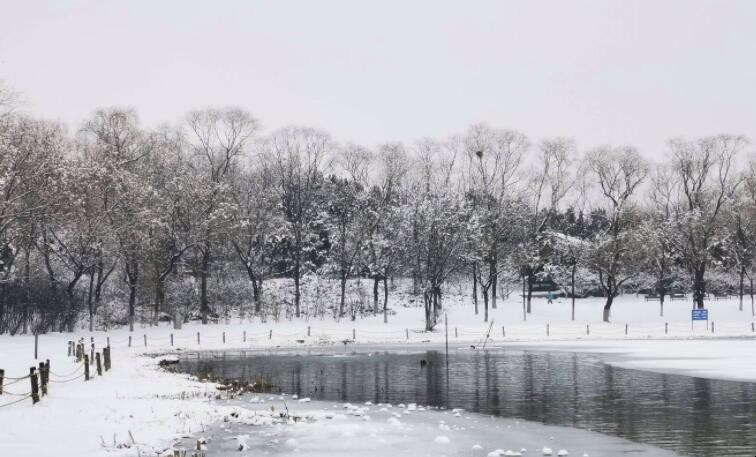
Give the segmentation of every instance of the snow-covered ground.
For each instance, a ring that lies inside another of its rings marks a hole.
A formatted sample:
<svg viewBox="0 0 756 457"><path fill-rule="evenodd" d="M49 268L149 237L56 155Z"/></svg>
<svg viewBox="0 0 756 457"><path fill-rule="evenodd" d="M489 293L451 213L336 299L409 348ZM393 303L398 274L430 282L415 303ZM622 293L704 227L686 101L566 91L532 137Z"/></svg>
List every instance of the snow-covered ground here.
<svg viewBox="0 0 756 457"><path fill-rule="evenodd" d="M191 324L176 332L169 326L137 328L131 335L126 329L103 332L52 333L40 336L39 360L50 359L54 382L50 383L50 394L33 407L30 399L7 405L29 390L28 379L9 385L15 377L24 377L37 362L33 359L34 337L0 335L0 369L5 369L5 394L0 397L0 454L17 456L46 455L52 449L65 456L138 455L156 455L155 450L167 449L181 435L198 436L230 415L236 406L210 400L215 386L158 370L157 360L148 354L213 349L245 349L339 344L355 335L357 340L346 344L412 344L420 348L445 342L443 318L435 333L424 333L422 308L399 306L385 325L381 315L357 320L298 320L262 323L257 320L205 326ZM708 305L715 332L698 322L691 332L690 303L678 301L666 304L665 317L659 317L658 302L645 302L642 297L626 296L618 298L613 309L612 323L601 323L601 299L578 300L576 322L571 322L569 300L561 299L549 306L544 298L534 299L533 313L524 323L520 300L501 301L497 310L491 310L492 328L488 345L523 345L545 350L572 350L603 353L609 362L633 368L684 373L718 378L756 381L756 342L749 303L739 312L737 300L717 301ZM447 299L450 345L482 345L490 325L474 314L468 298L458 296ZM86 383L80 378L80 368L66 355L67 340L93 337L98 350L110 339L114 369ZM328 425L320 425L287 431L299 441L308 442L297 430L326 433ZM468 446L477 434L469 429L452 446ZM511 443L487 441L485 451L516 446L514 438ZM437 427L440 419L435 417L427 423ZM364 442L365 449L372 449L375 443ZM320 452L315 444L310 456Z"/></svg>

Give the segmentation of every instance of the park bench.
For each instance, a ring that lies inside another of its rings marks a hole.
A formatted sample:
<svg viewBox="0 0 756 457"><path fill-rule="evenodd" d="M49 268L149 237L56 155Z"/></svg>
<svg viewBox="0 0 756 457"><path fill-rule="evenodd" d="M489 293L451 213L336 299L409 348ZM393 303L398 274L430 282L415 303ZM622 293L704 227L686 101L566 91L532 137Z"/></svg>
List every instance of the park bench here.
<svg viewBox="0 0 756 457"><path fill-rule="evenodd" d="M660 295L656 294L646 294L645 297L645 301L660 301Z"/></svg>
<svg viewBox="0 0 756 457"><path fill-rule="evenodd" d="M685 300L687 299L687 295L684 293L671 293L670 296L670 300L674 301L677 300Z"/></svg>

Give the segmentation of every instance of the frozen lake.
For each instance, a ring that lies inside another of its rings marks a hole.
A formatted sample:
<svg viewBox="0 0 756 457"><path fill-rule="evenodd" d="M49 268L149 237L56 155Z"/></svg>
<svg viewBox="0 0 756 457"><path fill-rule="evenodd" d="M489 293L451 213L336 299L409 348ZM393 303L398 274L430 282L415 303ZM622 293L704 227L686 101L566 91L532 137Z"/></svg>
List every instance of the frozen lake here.
<svg viewBox="0 0 756 457"><path fill-rule="evenodd" d="M252 380L261 376L284 392L331 402L414 403L526 420L551 425L579 428L674 451L681 455L708 456L752 456L756 447L756 383L722 381L625 369L605 364L596 356L585 354L498 349L485 351L461 348L450 351L448 366L443 352L393 349L389 351L361 349L357 352L326 351L250 353L241 356L223 353L203 353L198 357L184 357L179 365L179 370L202 376L212 374L230 380ZM640 455L656 455L638 448Z"/></svg>

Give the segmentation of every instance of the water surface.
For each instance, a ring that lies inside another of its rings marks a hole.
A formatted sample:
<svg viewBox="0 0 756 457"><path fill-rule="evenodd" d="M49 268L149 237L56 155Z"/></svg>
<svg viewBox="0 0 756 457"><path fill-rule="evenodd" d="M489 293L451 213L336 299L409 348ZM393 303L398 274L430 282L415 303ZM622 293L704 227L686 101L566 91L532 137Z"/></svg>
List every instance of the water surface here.
<svg viewBox="0 0 756 457"><path fill-rule="evenodd" d="M253 380L259 376L278 386L281 391L320 400L348 402L408 403L464 409L476 412L591 430L676 451L681 454L705 457L720 456L735 457L756 455L756 384L648 372L614 367L589 354L510 350L452 350L447 366L443 351L388 351L335 353L331 352L247 354L243 357L220 354L205 354L197 358L183 358L179 370L203 376L210 374L230 380Z"/></svg>

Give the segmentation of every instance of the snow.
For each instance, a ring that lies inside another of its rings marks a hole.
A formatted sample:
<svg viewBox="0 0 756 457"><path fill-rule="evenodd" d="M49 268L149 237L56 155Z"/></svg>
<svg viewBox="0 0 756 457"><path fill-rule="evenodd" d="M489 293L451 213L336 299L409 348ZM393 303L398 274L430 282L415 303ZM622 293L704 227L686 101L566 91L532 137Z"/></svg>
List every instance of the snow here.
<svg viewBox="0 0 756 457"><path fill-rule="evenodd" d="M184 436L200 437L217 429L240 405L215 400L215 385L158 369L158 361L196 350L252 350L275 347L299 348L322 345L342 345L356 333L356 340L345 345L395 345L422 349L444 343L443 322L434 333L423 333L423 308L399 306L385 325L382 315L356 320L299 320L262 323L258 320L206 326L189 324L179 331L168 326L136 328L128 348L129 332L123 329L104 332L51 333L39 336L39 360L33 359L34 337L0 335L0 368L5 369L6 392L23 393L29 390L24 381L7 387L11 377L22 377L41 360L50 359L54 382L78 377L77 366L66 354L67 341L93 337L98 350L111 340L113 369L99 378L92 369L93 380L50 383L49 394L33 407L30 399L8 406L9 395L0 396L0 418L3 424L0 455L47 455L51 446L59 447L58 456L153 455L165 451ZM599 353L606 362L625 367L726 379L756 381L756 348L749 302L741 312L736 299L709 303L715 334L700 322L690 331L690 302L677 301L665 304L665 317L659 316L659 305L628 294L617 299L613 308L612 323L601 323L602 300L589 298L577 301L577 321L571 322L569 300L563 298L548 306L545 299L533 299L533 314L523 323L521 300L500 300L498 309L490 311L494 322L487 346ZM239 446L250 452L259 445L260 434L273 433L283 452L328 456L331 446L353 455L389 455L399 446L410 446L416 437L422 437L420 451L436 455L487 455L498 450L541 449L546 445L570 451L572 455L609 455L605 449L621 449L627 442L586 432L497 419L488 419L459 410L438 412L422 405L338 405L337 409L306 398L287 403L290 410L307 410L319 419L303 424L274 424L270 398L252 395L244 401L244 422L264 425L250 432L249 428L238 428L226 444L238 452ZM469 297L449 294L443 301L448 310L450 346L482 346L489 324L473 313ZM201 332L201 344L197 345L197 332ZM170 345L170 334L174 336L175 347ZM157 357L150 354L171 354Z"/></svg>

